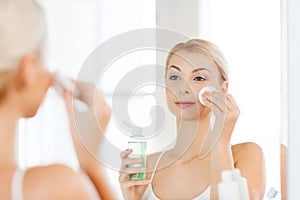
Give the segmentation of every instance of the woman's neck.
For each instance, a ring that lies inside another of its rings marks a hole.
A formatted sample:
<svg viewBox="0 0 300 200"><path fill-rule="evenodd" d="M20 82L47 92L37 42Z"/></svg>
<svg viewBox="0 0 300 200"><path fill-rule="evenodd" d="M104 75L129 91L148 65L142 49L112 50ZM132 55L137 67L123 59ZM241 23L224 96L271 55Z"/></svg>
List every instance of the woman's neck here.
<svg viewBox="0 0 300 200"><path fill-rule="evenodd" d="M210 114L208 114L200 119L194 120L178 120L177 123L177 138L176 143L174 147L171 151L172 155L180 158L177 160L180 162L188 162L193 159L199 157L200 150L204 140L205 140L207 134L210 126Z"/></svg>
<svg viewBox="0 0 300 200"><path fill-rule="evenodd" d="M13 106L12 103L7 103L1 102L0 107L0 128L1 126L0 135L0 161L1 165L14 165L16 164L15 159L15 140L16 126L18 122L19 116L19 112L17 112L17 110L16 106Z"/></svg>

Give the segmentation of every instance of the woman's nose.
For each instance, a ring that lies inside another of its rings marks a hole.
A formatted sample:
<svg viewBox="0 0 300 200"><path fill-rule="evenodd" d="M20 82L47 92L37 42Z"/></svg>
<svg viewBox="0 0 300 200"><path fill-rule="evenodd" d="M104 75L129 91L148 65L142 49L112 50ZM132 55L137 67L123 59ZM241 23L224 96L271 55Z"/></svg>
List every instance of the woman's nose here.
<svg viewBox="0 0 300 200"><path fill-rule="evenodd" d="M182 94L180 95L185 94L190 94L191 92L191 88L188 83L183 83L180 88L179 90L179 94Z"/></svg>
<svg viewBox="0 0 300 200"><path fill-rule="evenodd" d="M180 90L179 93L182 94L189 94L190 92L190 91L186 89L187 90Z"/></svg>

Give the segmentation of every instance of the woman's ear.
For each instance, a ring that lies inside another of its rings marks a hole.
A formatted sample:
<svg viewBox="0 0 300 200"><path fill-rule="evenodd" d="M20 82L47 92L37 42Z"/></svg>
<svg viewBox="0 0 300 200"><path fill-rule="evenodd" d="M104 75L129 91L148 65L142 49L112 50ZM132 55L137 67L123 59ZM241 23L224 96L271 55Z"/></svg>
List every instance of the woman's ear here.
<svg viewBox="0 0 300 200"><path fill-rule="evenodd" d="M20 62L18 70L16 74L15 84L17 89L21 89L27 86L29 86L33 84L35 80L36 60L36 58L34 54L28 54L24 56L23 57Z"/></svg>
<svg viewBox="0 0 300 200"><path fill-rule="evenodd" d="M222 91L225 93L229 92L228 91L228 86L229 84L227 80L225 80L222 85Z"/></svg>

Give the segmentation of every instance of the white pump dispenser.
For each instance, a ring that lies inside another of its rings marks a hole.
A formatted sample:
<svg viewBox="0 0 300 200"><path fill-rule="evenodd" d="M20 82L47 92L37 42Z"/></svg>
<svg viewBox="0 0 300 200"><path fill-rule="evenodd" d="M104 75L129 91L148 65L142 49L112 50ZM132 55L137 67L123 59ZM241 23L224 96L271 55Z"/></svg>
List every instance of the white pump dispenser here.
<svg viewBox="0 0 300 200"><path fill-rule="evenodd" d="M248 189L247 180L243 177L241 177L239 169L236 168L232 170L226 170L222 171L222 180L223 181L218 184L218 192L219 200L248 200L250 199Z"/></svg>
<svg viewBox="0 0 300 200"><path fill-rule="evenodd" d="M232 175L234 180L238 182L240 190L241 195L241 199L244 200L250 200L247 181L244 177L241 176L240 171L240 170L236 168L232 170Z"/></svg>
<svg viewBox="0 0 300 200"><path fill-rule="evenodd" d="M241 200L241 194L239 189L239 185L237 181L233 180L232 171L230 170L224 170L221 175L223 181L218 184L218 199L221 200Z"/></svg>

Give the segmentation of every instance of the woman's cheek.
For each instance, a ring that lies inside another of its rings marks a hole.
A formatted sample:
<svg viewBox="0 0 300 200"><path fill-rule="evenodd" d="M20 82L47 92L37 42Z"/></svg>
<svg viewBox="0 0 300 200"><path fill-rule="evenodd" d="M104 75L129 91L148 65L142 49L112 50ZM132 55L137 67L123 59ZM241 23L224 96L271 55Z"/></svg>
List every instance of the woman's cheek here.
<svg viewBox="0 0 300 200"><path fill-rule="evenodd" d="M166 88L166 92L167 100L170 101L174 102L176 98L176 87L168 86Z"/></svg>

